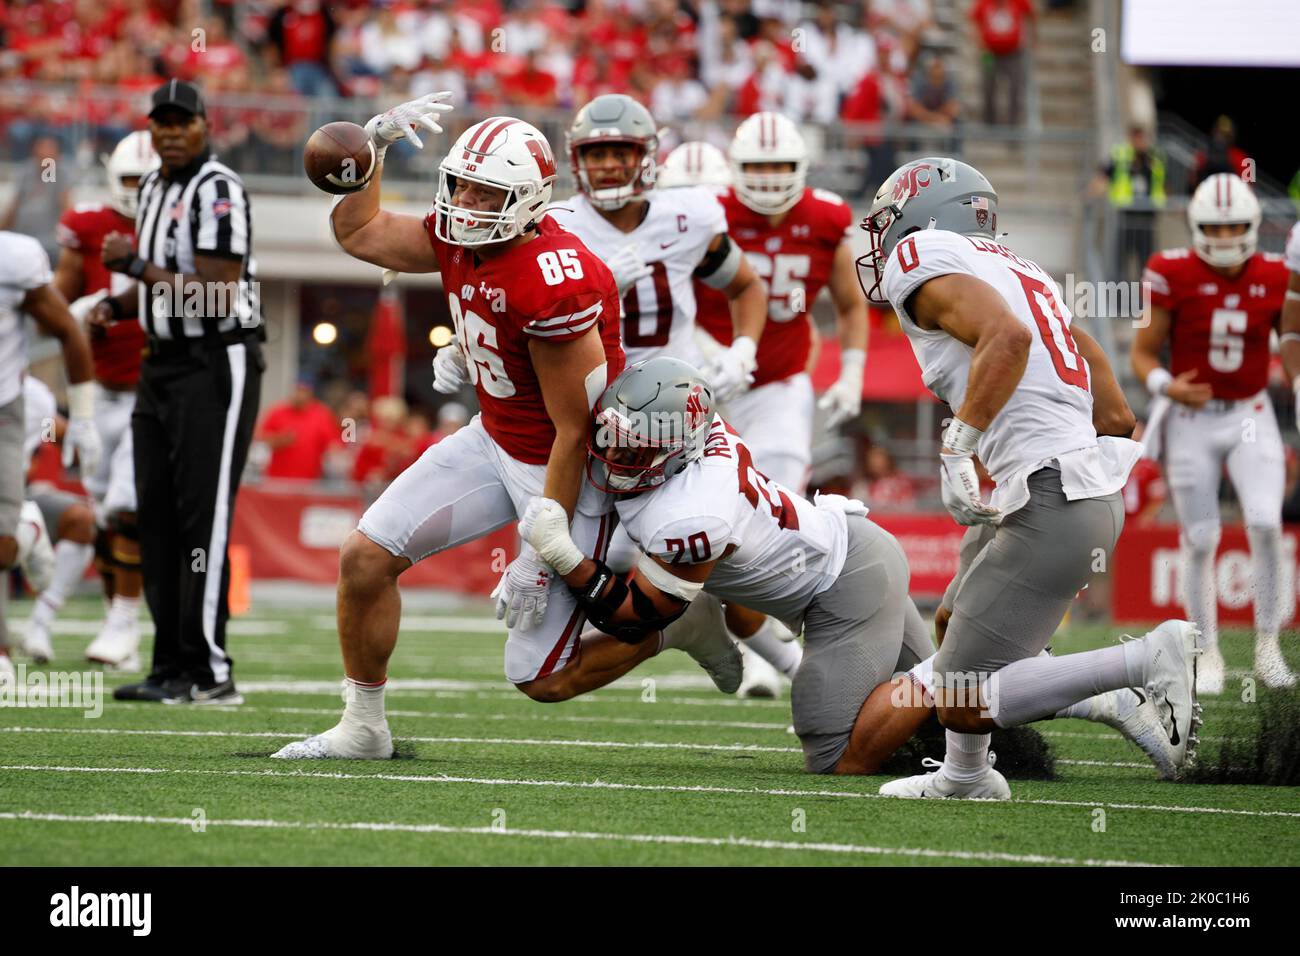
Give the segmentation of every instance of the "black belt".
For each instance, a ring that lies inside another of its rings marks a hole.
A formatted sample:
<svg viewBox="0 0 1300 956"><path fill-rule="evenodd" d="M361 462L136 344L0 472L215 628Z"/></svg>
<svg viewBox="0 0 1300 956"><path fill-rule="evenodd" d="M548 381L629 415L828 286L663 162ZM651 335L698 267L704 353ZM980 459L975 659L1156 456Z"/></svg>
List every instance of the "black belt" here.
<svg viewBox="0 0 1300 956"><path fill-rule="evenodd" d="M237 329L226 332L179 339L166 339L150 336L147 342L146 357L167 358L182 356L190 356L236 344L243 344L261 341L258 330Z"/></svg>

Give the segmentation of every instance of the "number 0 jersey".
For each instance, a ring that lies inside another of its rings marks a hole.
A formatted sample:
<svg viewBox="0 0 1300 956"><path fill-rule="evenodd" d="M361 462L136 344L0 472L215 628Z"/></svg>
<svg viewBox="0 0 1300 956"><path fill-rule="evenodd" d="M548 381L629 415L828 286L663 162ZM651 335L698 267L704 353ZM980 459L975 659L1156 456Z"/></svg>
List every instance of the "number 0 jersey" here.
<svg viewBox="0 0 1300 956"><path fill-rule="evenodd" d="M640 225L627 234L609 224L581 193L548 209L560 225L579 236L595 254L605 261L629 244L653 271L627 290L622 301L622 341L629 365L663 354L678 358L700 368L705 362L694 337L697 306L692 277L716 235L727 231L726 217L714 193L704 186L652 191L647 200L649 209Z"/></svg>
<svg viewBox="0 0 1300 956"><path fill-rule="evenodd" d="M483 424L490 437L512 457L527 464L546 464L556 432L547 412L529 348L530 341L561 342L577 338L598 327L606 359L606 381L611 381L625 366L619 341L617 292L610 270L576 237L545 216L538 224L538 237L481 261L472 249L452 245L436 238L432 213L425 220L426 232L436 254L458 341L466 357L469 375L480 404Z"/></svg>
<svg viewBox="0 0 1300 956"><path fill-rule="evenodd" d="M847 548L847 524L842 511L819 508L756 471L748 448L720 416L715 415L702 457L656 488L635 496L616 496L618 517L633 542L644 552L674 566L718 560L703 587L713 595L778 618L797 633L809 603L836 580L844 564Z"/></svg>
<svg viewBox="0 0 1300 956"><path fill-rule="evenodd" d="M1175 376L1195 369L1197 382L1210 384L1215 399L1236 400L1252 397L1267 386L1270 355L1270 333L1279 320L1288 282L1288 271L1281 255L1256 252L1236 278L1230 279L1214 271L1188 248L1159 252L1149 260L1143 278L1149 285L1152 305L1170 310L1170 371Z"/></svg>
<svg viewBox="0 0 1300 956"><path fill-rule="evenodd" d="M1142 446L1126 439L1104 438L1099 440L1092 423L1091 373L1070 332L1071 314L1062 303L1054 280L1040 267L993 240L932 229L915 232L898 243L885 265L883 287L913 348L927 388L956 411L964 402L973 349L942 330L921 330L905 310L910 296L926 281L948 274L967 274L988 283L1003 297L1013 315L1033 333L1026 368L1016 390L979 440L978 455L997 484L992 503L1008 514L1028 501L1027 476L1055 458L1060 464L1064 492L1070 500L1107 495L1122 488Z"/></svg>

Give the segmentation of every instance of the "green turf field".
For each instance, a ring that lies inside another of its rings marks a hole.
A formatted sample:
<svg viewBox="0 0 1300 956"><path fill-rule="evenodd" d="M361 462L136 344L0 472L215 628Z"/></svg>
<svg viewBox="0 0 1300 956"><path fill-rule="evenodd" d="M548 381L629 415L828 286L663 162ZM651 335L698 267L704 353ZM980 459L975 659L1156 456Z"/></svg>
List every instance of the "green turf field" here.
<svg viewBox="0 0 1300 956"><path fill-rule="evenodd" d="M392 669L388 710L404 759L382 762L283 763L266 757L284 743L333 726L340 711L340 666L331 610L281 612L261 606L232 624L231 645L245 706L224 708L105 703L98 718L69 709L0 707L0 865L417 864L699 864L722 865L1123 864L1300 865L1300 788L1159 783L1139 752L1105 727L1074 720L1039 723L1058 759L1059 781L1013 781L1011 803L928 803L878 798L876 791L885 778L817 778L804 773L786 701L741 701L719 695L687 656L671 651L606 690L566 704L535 704L505 683L500 667L504 635L488 616L408 614ZM72 604L56 634L57 668L81 671L80 653L93 634L98 602ZM1218 721L1244 707L1239 694L1206 702L1205 747L1212 747ZM1053 641L1058 654L1113 640L1110 630L1077 628ZM1224 644L1230 670L1249 665L1249 635L1229 631ZM1300 661L1300 645L1292 634L1284 644L1291 661ZM10 614L25 618L31 604L15 601ZM106 689L135 675L107 675Z"/></svg>

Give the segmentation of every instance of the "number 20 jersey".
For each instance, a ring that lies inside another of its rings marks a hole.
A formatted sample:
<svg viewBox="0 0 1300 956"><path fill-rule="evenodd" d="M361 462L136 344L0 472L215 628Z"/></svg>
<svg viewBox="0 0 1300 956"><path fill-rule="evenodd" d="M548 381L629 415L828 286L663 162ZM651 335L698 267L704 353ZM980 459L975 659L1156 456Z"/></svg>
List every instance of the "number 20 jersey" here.
<svg viewBox="0 0 1300 956"><path fill-rule="evenodd" d="M703 587L712 595L779 618L797 633L808 604L838 578L847 554L847 525L843 511L819 508L758 472L742 439L718 416L714 415L703 456L654 489L637 495L616 497L615 502L620 522L638 548L672 566L718 560Z"/></svg>
<svg viewBox="0 0 1300 956"><path fill-rule="evenodd" d="M701 368L705 361L694 338L697 306L692 278L714 237L727 231L725 214L713 192L704 186L651 191L647 199L649 209L640 224L627 234L607 222L582 193L550 206L547 212L566 229L576 234L596 254L606 261L629 244L635 247L638 257L653 270L627 290L622 301L622 341L629 365L665 354Z"/></svg>
<svg viewBox="0 0 1300 956"><path fill-rule="evenodd" d="M1255 253L1235 279L1216 273L1193 252L1186 248L1161 251L1149 260L1143 278L1149 285L1152 306L1170 310L1170 372L1176 376L1192 369L1197 372L1195 381L1211 385L1215 399L1236 400L1253 397L1267 385L1270 356L1270 333L1279 320L1288 282L1288 270L1279 254Z"/></svg>
<svg viewBox="0 0 1300 956"><path fill-rule="evenodd" d="M465 354L470 381L475 387L485 431L508 455L527 464L546 465L556 432L547 412L529 346L530 341L561 342L576 339L598 327L606 361L606 381L610 381L624 369L624 356L619 342L617 290L610 270L578 239L547 217L540 220L536 238L482 260L472 249L447 244L435 235L433 212L425 220L426 231L437 258L458 342Z"/></svg>
<svg viewBox="0 0 1300 956"><path fill-rule="evenodd" d="M1071 314L1063 304L1053 279L1037 265L991 239L932 229L915 232L899 242L885 264L883 287L912 346L927 388L956 411L964 402L973 349L942 330L921 330L905 310L909 297L925 281L949 274L970 274L995 288L1017 319L1032 332L1027 366L1016 390L981 438L977 453L998 486L992 503L1009 513L1028 500L1023 479L1046 462L1060 458L1063 485L1067 498L1096 497L1122 489L1140 448L1135 442L1109 438L1100 446L1092 421L1091 373L1070 332Z"/></svg>

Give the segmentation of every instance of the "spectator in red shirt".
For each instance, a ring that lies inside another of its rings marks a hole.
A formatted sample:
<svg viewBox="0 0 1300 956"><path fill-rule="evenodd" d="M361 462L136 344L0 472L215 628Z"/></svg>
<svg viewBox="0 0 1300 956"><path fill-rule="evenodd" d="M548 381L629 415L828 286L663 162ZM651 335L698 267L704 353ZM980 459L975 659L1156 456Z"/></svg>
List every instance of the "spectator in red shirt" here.
<svg viewBox="0 0 1300 956"><path fill-rule="evenodd" d="M1035 11L1031 0L977 0L969 14L978 28L983 48L983 83L984 121L988 124L999 123L996 106L998 86L1006 86L1009 105L1006 122L1009 126L1023 123L1023 94L1027 82L1026 55L1032 46L1032 27Z"/></svg>
<svg viewBox="0 0 1300 956"><path fill-rule="evenodd" d="M404 427L407 412L406 403L401 399L391 395L375 399L371 404L371 427L354 460L351 477L353 481L364 484L385 484L399 473L393 471L394 466L400 461L407 443Z"/></svg>
<svg viewBox="0 0 1300 956"><path fill-rule="evenodd" d="M866 502L875 510L908 510L915 500L916 492L912 482L906 475L899 473L891 453L883 445L873 444L865 454L865 484Z"/></svg>
<svg viewBox="0 0 1300 956"><path fill-rule="evenodd" d="M500 88L501 94L506 103L512 106L526 106L546 108L554 108L557 104L557 95L558 85L555 76L539 67L537 51L530 51L524 59L522 68L502 78Z"/></svg>
<svg viewBox="0 0 1300 956"><path fill-rule="evenodd" d="M267 36L278 65L288 69L295 89L304 96L336 95L336 88L329 69L331 43L337 26L328 7L317 0L293 0L273 15L267 26Z"/></svg>
<svg viewBox="0 0 1300 956"><path fill-rule="evenodd" d="M255 437L271 448L270 460L264 473L266 477L281 479L318 480L323 476L323 465L326 452L341 441L340 427L330 409L315 398L310 382L299 381L290 399L269 409Z"/></svg>

